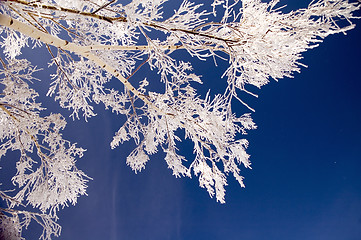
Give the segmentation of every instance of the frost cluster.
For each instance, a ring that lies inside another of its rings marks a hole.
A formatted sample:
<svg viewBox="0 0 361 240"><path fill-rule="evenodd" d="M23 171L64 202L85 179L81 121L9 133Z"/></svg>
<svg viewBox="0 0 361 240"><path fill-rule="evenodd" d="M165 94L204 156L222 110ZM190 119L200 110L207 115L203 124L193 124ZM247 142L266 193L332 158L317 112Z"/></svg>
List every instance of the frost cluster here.
<svg viewBox="0 0 361 240"><path fill-rule="evenodd" d="M0 69L0 83L3 88L0 100L0 159L4 157L8 151L19 151L20 157L16 164L16 175L11 179L17 191L11 191L11 196L4 191L0 190L0 196L8 205L10 209L2 209L2 221L1 226L4 230L2 234L10 235L3 239L12 239L21 229L29 224L29 220L35 219L44 226L43 238L49 240L51 235L59 235L60 228L56 223L58 208L77 203L78 196L86 194L86 184L88 177L75 166L76 158L82 157L85 150L76 146L63 138L60 131L65 127L67 121L59 114L51 114L43 117L41 104L36 102L38 94L27 84L34 80L33 73L39 71L24 59L9 59L7 63L2 60L3 69ZM20 209L30 204L34 210L39 208L39 212L30 212ZM15 222L20 222L14 231L4 225L10 222L15 226Z"/></svg>

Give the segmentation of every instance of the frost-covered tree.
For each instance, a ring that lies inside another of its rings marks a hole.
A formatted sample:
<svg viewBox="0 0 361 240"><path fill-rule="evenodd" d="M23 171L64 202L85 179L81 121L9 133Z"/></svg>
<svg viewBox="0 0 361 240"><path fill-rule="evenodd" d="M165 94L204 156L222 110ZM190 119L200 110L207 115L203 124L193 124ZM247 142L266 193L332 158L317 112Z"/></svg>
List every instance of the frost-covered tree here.
<svg viewBox="0 0 361 240"><path fill-rule="evenodd" d="M165 153L165 160L175 177L198 175L200 187L206 188L211 197L216 196L217 201L224 203L228 175L233 175L244 188L243 178L240 174L240 165L250 169L249 155L245 152L248 142L239 136L256 127L249 114L232 113L232 102L239 101L253 111L239 96L240 92L256 95L246 89L251 85L260 88L271 80L287 77L300 70L302 53L314 47L330 34L343 33L355 27L351 22L361 3L344 0L326 0L312 1L307 8L286 13L282 11L278 0L272 0L266 3L256 0L214 0L200 5L187 0L177 5L173 1L159 0L110 1L104 0L4 0L0 8L0 27L2 53L0 63L0 155L1 159L9 151L19 150L21 156L16 163L16 175L11 179L16 189L9 191L0 188L0 196L6 204L7 208L0 208L0 236L6 239L21 239L21 230L34 220L43 226L44 231L40 239L49 239L60 234L60 226L56 223L59 207L75 204L78 196L86 194L87 176L75 166L76 158L81 158L85 150L62 138L61 130L66 126L66 119L59 114L46 115L37 99L38 94L32 87L33 73L40 70L21 55L23 47L46 48L50 57L49 66L55 66L56 70L49 78L49 94L64 108L69 110L72 119L95 117L94 104L100 104L115 113L127 117L110 144L113 149L132 139L137 145L125 161L136 172L142 171L149 160L149 156L161 150ZM202 83L201 78L194 73L191 63L173 56L179 51L191 56L196 61L211 58L227 61L229 65L220 81L226 81L227 87L222 94L212 96L210 92L203 98L197 92L194 82ZM178 145L182 139L188 139L194 143L194 159L187 159L179 154ZM146 65L158 73L159 79L139 79L133 74ZM121 81L123 88L118 90L110 87L112 81Z"/></svg>

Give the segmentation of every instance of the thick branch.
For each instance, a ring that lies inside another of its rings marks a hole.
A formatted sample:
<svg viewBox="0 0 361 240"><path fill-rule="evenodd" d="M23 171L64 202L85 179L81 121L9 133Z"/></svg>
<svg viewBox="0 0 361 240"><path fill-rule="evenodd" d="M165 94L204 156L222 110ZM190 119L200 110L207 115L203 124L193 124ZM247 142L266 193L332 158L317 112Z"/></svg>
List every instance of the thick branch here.
<svg viewBox="0 0 361 240"><path fill-rule="evenodd" d="M92 45L90 46L84 46L83 48L88 51L95 50L114 50L133 51L139 51L149 49L149 45L130 45L126 46L118 45ZM181 49L185 49L187 48L183 45L161 45L158 47L164 50L170 50L172 51ZM197 50L209 50L226 52L227 53L225 49L223 48L216 47L205 45L201 45L203 46L197 46Z"/></svg>
<svg viewBox="0 0 361 240"><path fill-rule="evenodd" d="M34 27L21 22L1 13L0 15L0 25L2 25L15 30L25 35L38 40L42 42L56 47L65 50L72 52L93 61L96 64L101 67L105 70L110 73L122 82L128 90L129 90L138 97L145 103L150 106L156 107L142 94L126 79L122 76L120 72L113 67L108 64L103 60L89 51L89 48L81 46L75 44L59 38L48 33L43 32Z"/></svg>
<svg viewBox="0 0 361 240"><path fill-rule="evenodd" d="M27 6L28 7L46 9L54 11L69 13L78 14L84 16L106 21L110 23L117 21L124 22L128 22L127 17L122 16L116 17L112 17L101 15L95 14L99 10L92 12L86 12L62 7L58 6L54 6L42 4L38 4L37 2L29 2L21 0L5 0L5 2L9 2L10 6L13 2L15 3ZM238 40L231 39L227 39L205 33L197 31L204 26L199 26L193 29L183 29L174 27L170 28L165 27L161 22L151 21L153 22L143 22L142 24L146 26L150 27L164 31L173 32L182 32L187 34L199 36L229 43L237 43ZM213 24L218 24L216 23L210 23ZM103 6L103 8L107 6Z"/></svg>
<svg viewBox="0 0 361 240"><path fill-rule="evenodd" d="M78 14L84 16L90 17L102 20L104 20L111 23L114 21L121 21L125 22L127 21L125 17L108 17L96 14L95 12L91 13L89 12L85 12L77 10L65 8L58 6L54 6L42 4L37 3L36 1L34 2L29 2L21 0L5 0L5 2L9 2L11 6L12 2L28 6L29 7L39 8L51 10L55 11L59 11L69 13Z"/></svg>

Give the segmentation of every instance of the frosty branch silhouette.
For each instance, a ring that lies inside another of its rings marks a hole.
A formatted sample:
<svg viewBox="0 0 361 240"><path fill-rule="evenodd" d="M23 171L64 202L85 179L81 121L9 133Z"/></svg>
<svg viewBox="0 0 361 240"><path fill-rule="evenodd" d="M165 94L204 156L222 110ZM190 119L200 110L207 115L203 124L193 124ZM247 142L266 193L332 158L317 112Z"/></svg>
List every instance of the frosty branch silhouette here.
<svg viewBox="0 0 361 240"><path fill-rule="evenodd" d="M232 112L231 102L239 101L251 111L255 111L240 98L239 93L244 92L256 96L245 88L252 85L260 88L272 79L276 80L287 77L300 70L302 53L317 46L328 35L345 32L355 27L351 21L356 18L355 13L360 7L360 2L349 2L345 0L326 0L312 1L307 8L284 13L278 0L273 0L266 3L256 0L217 0L201 5L185 0L177 5L166 0L134 0L126 4L122 1L92 0L4 0L0 7L0 28L2 53L0 57L0 156L2 160L8 151L19 151L20 157L16 163L16 174L11 180L15 189L0 189L0 197L7 207L0 208L0 235L5 239L21 239L22 231L33 219L44 228L40 239L50 239L54 236L59 236L61 228L56 222L59 208L76 203L78 197L85 194L89 177L75 167L76 160L82 157L85 150L64 139L61 132L66 127L66 119L59 114L48 114L37 100L38 94L32 87L35 72L41 71L22 55L22 49L26 47L37 49L43 47L49 52L49 66L55 66L56 70L50 77L48 94L64 108L69 110L72 119L95 117L94 104L100 104L127 119L115 134L110 146L114 148L131 139L136 143L136 147L125 161L136 173L144 169L150 155L162 150L165 154L165 160L175 177L198 175L200 187L204 188L221 203L225 203L225 189L228 175L233 175L243 188L243 178L240 174L240 165L250 169L249 155L245 152L249 141L240 137L256 127L249 113L241 114ZM178 60L177 52L188 53L195 61L219 58L228 62L228 67L219 81L226 81L227 86L222 94L211 96L210 92L204 97L197 93L196 83L202 83L201 78L194 73L191 62ZM177 142L188 138L194 145L194 158L185 164L186 158L179 154ZM158 73L159 79L139 79L135 73L147 65ZM109 82L120 81L124 89L109 88ZM157 92L152 89L160 83L164 87Z"/></svg>

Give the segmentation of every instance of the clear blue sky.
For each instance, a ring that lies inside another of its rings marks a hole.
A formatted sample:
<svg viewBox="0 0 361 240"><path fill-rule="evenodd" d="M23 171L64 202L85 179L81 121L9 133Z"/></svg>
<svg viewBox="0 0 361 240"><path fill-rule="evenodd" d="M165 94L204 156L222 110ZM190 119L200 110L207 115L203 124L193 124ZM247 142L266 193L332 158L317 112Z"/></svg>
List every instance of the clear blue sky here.
<svg viewBox="0 0 361 240"><path fill-rule="evenodd" d="M176 179L167 168L163 153L152 156L145 170L136 175L125 163L125 159L132 149L132 142L111 151L109 144L115 131L121 126L123 119L103 110L98 106L98 116L85 124L81 121L70 122L63 135L88 149L84 158L78 161L78 166L95 180L89 182L88 197L81 197L75 207L64 208L59 214L62 231L61 240L95 240L99 239L116 240L161 240L166 239L209 240L361 240L361 74L361 21L354 21L359 25L345 36L341 34L329 37L317 48L306 53L302 62L308 66L292 79L282 79L277 83L273 81L259 92L259 99L247 97L247 102L257 111L252 115L259 128L250 132L247 138L250 142L248 152L251 156L252 170L242 169L246 186L244 190L230 176L226 194L226 204L220 204L210 198L205 190L200 188L197 177ZM210 62L194 64L198 74L203 75L204 87L217 88L222 65L217 69ZM292 8L300 7L299 1L282 1ZM190 157L193 150L185 145L181 152ZM30 240L41 234L30 229L27 233ZM235 112L243 114L246 109L236 103ZM47 73L42 73L45 84ZM56 109L54 103L46 103ZM45 87L39 91L45 93ZM139 72L139 77L146 73Z"/></svg>

